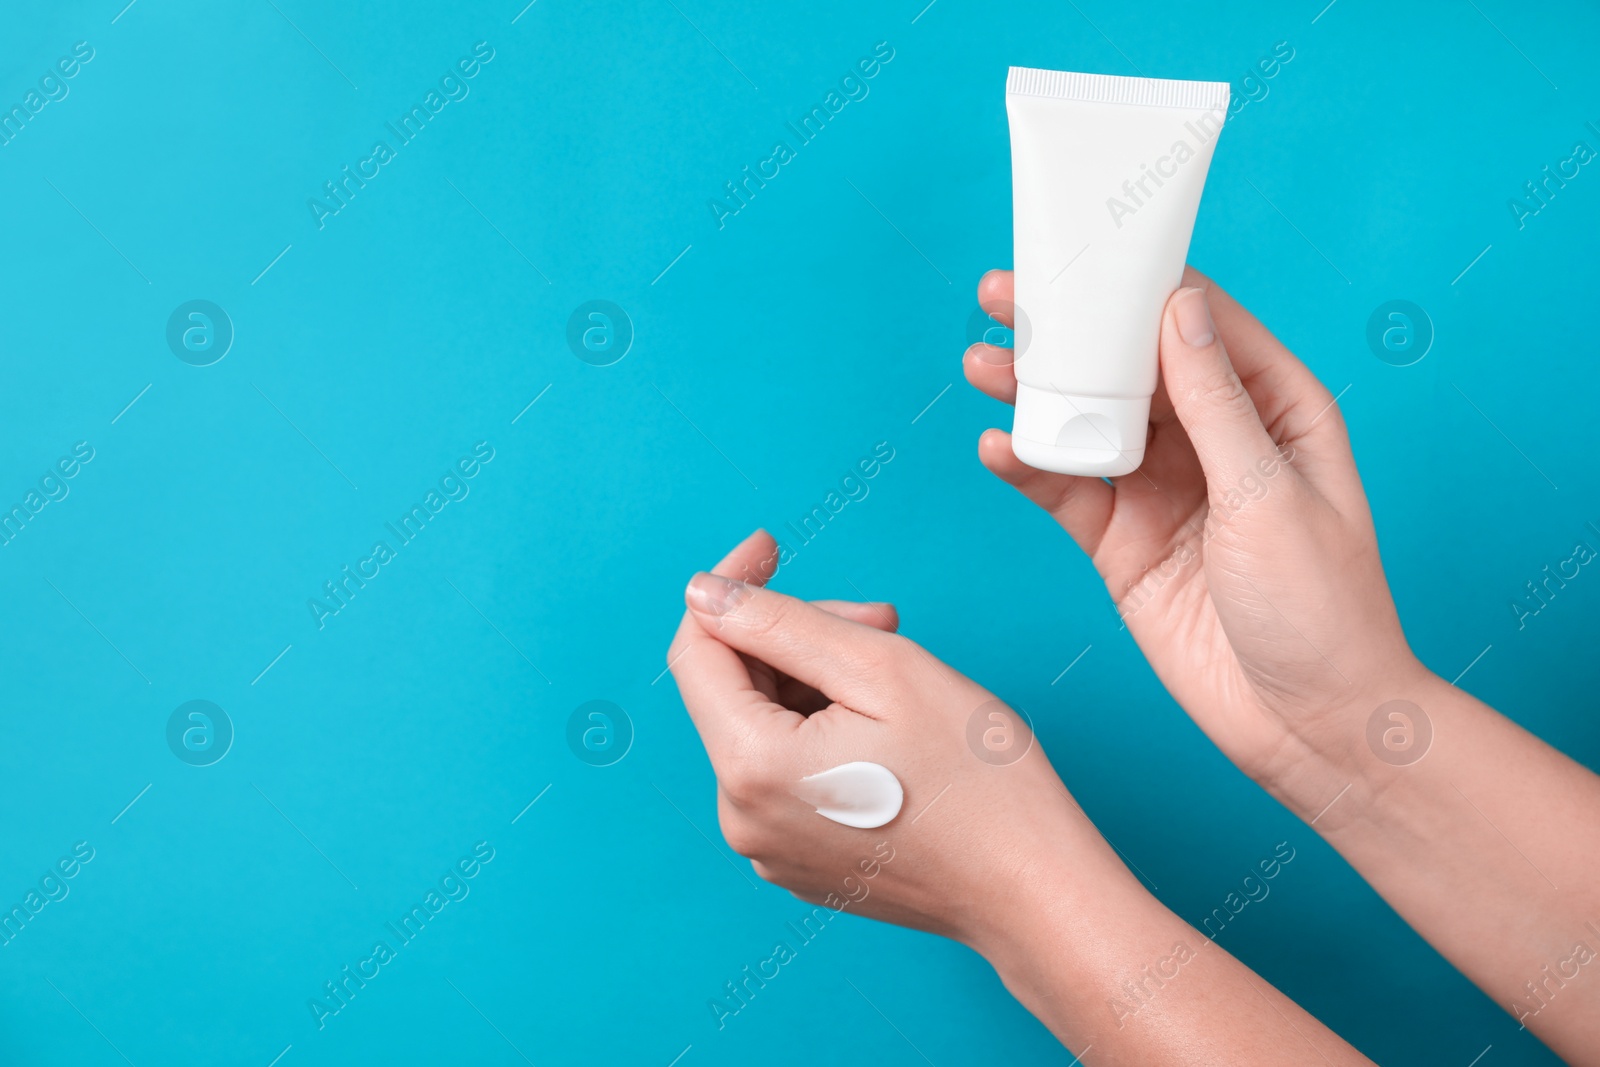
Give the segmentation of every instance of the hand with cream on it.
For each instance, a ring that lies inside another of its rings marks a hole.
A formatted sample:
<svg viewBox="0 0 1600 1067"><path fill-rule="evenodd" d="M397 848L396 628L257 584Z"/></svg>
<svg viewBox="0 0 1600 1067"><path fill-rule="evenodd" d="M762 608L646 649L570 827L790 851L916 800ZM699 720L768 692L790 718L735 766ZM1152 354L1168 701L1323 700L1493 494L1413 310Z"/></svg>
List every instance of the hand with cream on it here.
<svg viewBox="0 0 1600 1067"><path fill-rule="evenodd" d="M731 848L752 860L757 874L808 901L839 907L871 871L870 893L850 910L971 942L982 939L981 911L961 903L1005 897L1007 885L1028 879L1029 865L1051 863L1064 846L1096 850L1107 870L1122 868L1070 798L1037 743L1009 766L984 762L968 747L968 720L980 707L1004 708L993 695L897 634L892 606L831 601L807 603L761 587L774 570L776 543L763 531L741 543L711 574L695 575L686 592L687 611L667 659L717 774L720 825ZM870 809L885 784L872 774L836 785L831 770L863 761L888 769L904 791L903 803L887 825L869 829L842 825L840 809Z"/></svg>
<svg viewBox="0 0 1600 1067"><path fill-rule="evenodd" d="M1242 1067L1368 1063L1309 1015L1155 900L1130 873L1066 791L1031 734L995 696L895 633L897 619L888 605L800 601L763 588L778 558L772 538L758 531L707 574L695 575L685 595L688 610L668 653L669 664L717 777L719 821L726 840L763 877L813 904L943 934L982 953L1016 996L1077 1054L1092 1048L1097 1065L1230 1063ZM883 787L880 773L862 767L887 769L903 789L903 803L888 823L860 829L835 820L855 809L875 824L882 813L848 802L851 789ZM1152 970L1182 969L1185 978L1162 989L1158 1008L1130 1007L1128 987L1153 981ZM822 785L815 776L839 767L868 780ZM1010 726L1019 748L995 747L985 733Z"/></svg>
<svg viewBox="0 0 1600 1067"><path fill-rule="evenodd" d="M1170 693L1231 759L1301 814L1313 815L1350 777L1333 766L1363 735L1349 726L1424 673L1404 639L1380 560L1372 521L1335 397L1267 329L1210 280L1190 269L1164 310L1160 344L1161 383L1153 400L1146 457L1138 471L1108 481L1038 471L1015 459L1006 432L989 429L978 442L981 462L1052 515L1091 557L1129 628ZM968 349L963 364L971 384L1009 403L1017 390L1009 350L979 343ZM992 271L979 284L980 305L1010 325L1012 272Z"/></svg>

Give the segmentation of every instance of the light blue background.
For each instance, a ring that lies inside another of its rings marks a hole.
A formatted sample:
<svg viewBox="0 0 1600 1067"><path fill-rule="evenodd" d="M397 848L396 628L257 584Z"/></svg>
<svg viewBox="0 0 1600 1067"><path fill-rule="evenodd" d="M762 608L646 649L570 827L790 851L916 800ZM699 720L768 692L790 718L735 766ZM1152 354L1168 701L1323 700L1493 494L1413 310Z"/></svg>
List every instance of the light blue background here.
<svg viewBox="0 0 1600 1067"><path fill-rule="evenodd" d="M721 845L709 766L662 663L686 579L756 526L798 521L880 440L897 456L780 578L786 592L895 600L908 635L1030 713L1074 794L1173 909L1197 923L1281 840L1299 855L1220 941L1380 1063L1553 1063L1552 1057L1416 937L1316 836L1232 769L1162 692L1065 534L975 462L976 435L1010 415L959 380L977 277L1011 257L1006 65L1238 81L1282 40L1296 55L1226 129L1213 165L1190 257L1256 313L1342 397L1407 633L1430 667L1462 684L1592 766L1600 755L1595 658L1600 581L1586 571L1519 632L1509 602L1581 538L1598 545L1593 315L1600 174L1591 165L1520 231L1506 202L1600 121L1593 50L1600 19L1588 5L1307 3L982 5L963 0L756 6L697 0L593 3L315 4L302 0L103 0L6 13L0 95L8 109L80 39L96 56L0 155L7 238L0 273L0 498L9 508L79 439L97 456L0 554L4 605L1 898L8 908L80 839L97 855L0 955L0 1059L14 1064L523 1063L958 1063L1071 1061L974 954L936 938L841 917L720 1033L706 1004L807 910ZM319 633L304 604L481 439L497 450L471 487ZM497 851L470 889L319 1032L306 1002L481 840ZM469 88L319 232L305 203L482 39L496 51ZM870 88L720 231L707 202L883 40L895 51ZM195 297L226 307L237 333L230 354L208 369L180 363L163 340L168 313ZM1423 305L1438 335L1422 363L1395 369L1366 348L1367 315L1395 297ZM591 298L626 307L638 337L620 364L587 366L564 343L568 314ZM238 733L225 760L195 769L167 749L166 718L191 698L222 705ZM565 744L567 716L591 698L625 707L637 737L620 764L588 767Z"/></svg>

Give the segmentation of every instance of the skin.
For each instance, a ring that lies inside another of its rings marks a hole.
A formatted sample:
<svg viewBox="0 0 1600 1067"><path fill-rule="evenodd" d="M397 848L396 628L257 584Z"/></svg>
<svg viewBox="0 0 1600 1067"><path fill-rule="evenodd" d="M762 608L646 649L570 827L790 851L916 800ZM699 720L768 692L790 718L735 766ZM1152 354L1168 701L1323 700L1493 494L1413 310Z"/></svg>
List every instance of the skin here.
<svg viewBox="0 0 1600 1067"><path fill-rule="evenodd" d="M1206 277L1190 269L1165 311L1161 343L1162 382L1153 401L1149 442L1141 471L1107 482L1033 470L1015 459L1004 431L988 430L978 444L983 464L1053 516L1093 561L1137 642L1170 693L1232 762L1320 832L1424 938L1569 1063L1600 1064L1600 917L1600 778L1425 668L1406 644L1382 568L1369 508L1352 457L1344 421L1328 390L1251 315ZM996 399L1013 402L1017 384L1010 351L979 343L963 357L968 381ZM1012 273L994 270L978 285L981 306L1009 325ZM1405 721L1379 716L1399 750L1386 762L1368 740L1368 721L1391 700L1409 700ZM1211 344L1189 345L1178 325L1186 314ZM1431 725L1431 745L1419 742L1418 721Z"/></svg>
<svg viewBox="0 0 1600 1067"><path fill-rule="evenodd" d="M1369 511L1334 398L1266 329L1209 280L1191 270L1163 313L1161 372L1142 469L1110 482L1037 471L1016 461L1006 433L991 429L978 442L981 462L1057 519L1093 562L1157 675L1202 730L1245 772L1324 835L1425 938L1570 1063L1600 1061L1600 779L1423 667L1407 646L1382 570ZM969 719L1004 705L897 634L887 605L806 604L761 588L776 568L772 540L759 532L692 584L669 662L717 772L722 831L764 878L832 908L853 882L871 890L852 910L962 940L989 959L1013 993L1086 1063L1367 1063L1359 1054L1142 890L1072 800L1036 744L1009 766L985 761L967 741ZM907 788L903 814L881 830L849 830L819 817L791 791L797 778L854 759L890 765ZM1017 388L1009 351L976 344L963 358L970 382L1009 403ZM991 271L978 287L984 310L1009 325L1011 274ZM1378 709L1397 699L1411 702L1400 720ZM894 860L862 867L881 841Z"/></svg>
<svg viewBox="0 0 1600 1067"><path fill-rule="evenodd" d="M809 902L941 934L969 945L990 960L1010 990L1074 1052L1093 1064L1364 1064L1369 1062L1261 978L1179 919L1144 890L1078 807L1021 721L992 695L895 632L896 620L887 605L803 602L763 588L778 558L772 537L759 530L686 590L687 610L667 659L717 775L719 824L731 848L750 859L757 874ZM879 830L854 829L825 820L795 794L800 778L855 759L891 766L906 790L901 815ZM969 722L977 713L981 727L1013 731L1000 763L985 761L969 743Z"/></svg>

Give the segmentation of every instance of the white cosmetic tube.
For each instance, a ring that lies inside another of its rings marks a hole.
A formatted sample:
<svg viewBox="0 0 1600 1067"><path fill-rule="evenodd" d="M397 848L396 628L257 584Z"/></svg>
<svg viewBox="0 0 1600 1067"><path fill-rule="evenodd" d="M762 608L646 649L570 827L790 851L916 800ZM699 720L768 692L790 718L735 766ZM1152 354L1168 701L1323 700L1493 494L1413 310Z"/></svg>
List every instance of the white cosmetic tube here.
<svg viewBox="0 0 1600 1067"><path fill-rule="evenodd" d="M1018 384L1012 440L1016 457L1036 468L1068 474L1108 477L1132 473L1144 459L1150 402L1157 383L1159 331L1164 304L1179 285L1209 164L1228 112L1229 84L1111 76L1012 67L1006 84L1013 171L1015 298L1015 367Z"/></svg>

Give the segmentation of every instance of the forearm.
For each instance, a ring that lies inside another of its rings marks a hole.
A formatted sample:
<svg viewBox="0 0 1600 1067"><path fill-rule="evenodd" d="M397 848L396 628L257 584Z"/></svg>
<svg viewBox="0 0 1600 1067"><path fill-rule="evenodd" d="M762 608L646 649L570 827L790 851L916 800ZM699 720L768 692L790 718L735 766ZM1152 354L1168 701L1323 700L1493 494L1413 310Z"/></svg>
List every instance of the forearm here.
<svg viewBox="0 0 1600 1067"><path fill-rule="evenodd" d="M1349 789L1316 818L1315 826L1418 932L1490 996L1571 1063L1600 1064L1600 779L1479 701L1432 675L1420 674L1393 695L1417 705L1431 727L1431 746L1414 762L1376 758L1363 739L1338 760L1349 777Z"/></svg>
<svg viewBox="0 0 1600 1067"><path fill-rule="evenodd" d="M1012 993L1086 1064L1098 1067L1117 1065L1199 1065L1366 1064L1370 1062L1288 998L1160 904L1121 868L1097 876L1080 863L1054 877L1045 875L1031 892L1030 906L1011 910L1016 919L1003 919L976 948L990 960Z"/></svg>

